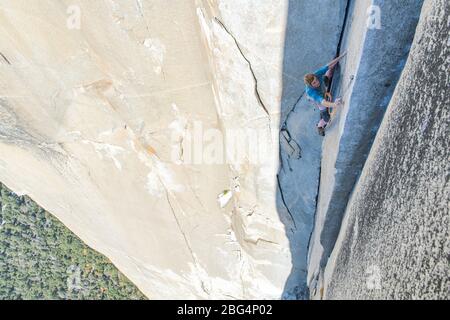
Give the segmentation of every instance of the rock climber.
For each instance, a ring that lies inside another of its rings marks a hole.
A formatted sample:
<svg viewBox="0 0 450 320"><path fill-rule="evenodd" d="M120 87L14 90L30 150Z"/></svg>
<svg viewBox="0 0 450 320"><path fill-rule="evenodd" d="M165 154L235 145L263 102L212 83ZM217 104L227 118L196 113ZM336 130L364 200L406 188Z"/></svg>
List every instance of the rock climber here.
<svg viewBox="0 0 450 320"><path fill-rule="evenodd" d="M334 69L341 59L345 57L347 53L345 53L333 60L325 66L313 73L305 75L304 80L306 87L306 93L310 100L312 100L317 106L320 111L320 120L317 126L320 135L325 136L325 129L330 121L330 113L329 109L337 107L343 102L339 99L332 103L332 96L330 92L330 87Z"/></svg>

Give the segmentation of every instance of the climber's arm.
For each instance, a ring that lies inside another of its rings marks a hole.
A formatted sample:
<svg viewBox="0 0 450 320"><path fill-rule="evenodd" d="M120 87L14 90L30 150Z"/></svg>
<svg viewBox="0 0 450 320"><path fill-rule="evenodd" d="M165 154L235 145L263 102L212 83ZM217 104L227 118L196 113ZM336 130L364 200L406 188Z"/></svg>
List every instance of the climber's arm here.
<svg viewBox="0 0 450 320"><path fill-rule="evenodd" d="M327 66L331 69L332 69L337 65L340 60L344 58L347 54L347 52L344 53L340 56L337 58L333 60L329 63L328 64Z"/></svg>
<svg viewBox="0 0 450 320"><path fill-rule="evenodd" d="M321 103L321 105L322 105L327 108L335 108L339 106L340 104L336 102L333 103L333 102L326 101L324 98Z"/></svg>

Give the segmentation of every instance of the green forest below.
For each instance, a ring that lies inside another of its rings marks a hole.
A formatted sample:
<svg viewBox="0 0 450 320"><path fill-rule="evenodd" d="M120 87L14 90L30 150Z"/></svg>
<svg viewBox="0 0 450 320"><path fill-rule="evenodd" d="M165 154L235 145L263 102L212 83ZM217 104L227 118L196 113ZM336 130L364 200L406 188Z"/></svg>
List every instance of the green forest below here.
<svg viewBox="0 0 450 320"><path fill-rule="evenodd" d="M144 295L105 257L87 246L74 234L59 221L50 214L41 208L27 196L17 196L0 183L0 299L7 300L130 300L146 299Z"/></svg>

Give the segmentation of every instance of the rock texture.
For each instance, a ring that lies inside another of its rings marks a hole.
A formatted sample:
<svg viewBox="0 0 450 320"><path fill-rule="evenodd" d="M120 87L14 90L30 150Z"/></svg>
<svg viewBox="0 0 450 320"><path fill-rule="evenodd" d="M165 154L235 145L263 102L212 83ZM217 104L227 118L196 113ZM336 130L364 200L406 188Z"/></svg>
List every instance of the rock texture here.
<svg viewBox="0 0 450 320"><path fill-rule="evenodd" d="M449 262L450 250L449 177L450 167L448 162L450 113L447 94L450 83L450 68L448 35L450 30L448 18L450 14L450 3L443 0L430 0L425 2L411 53L386 114L364 169L347 208L345 221L325 274L325 299L450 299L450 275Z"/></svg>
<svg viewBox="0 0 450 320"><path fill-rule="evenodd" d="M336 73L334 95L343 97L345 105L337 110L332 123L327 130L327 135L323 143L323 149L321 177L314 231L311 241L308 269L308 282L312 287L326 264L336 241L344 214L350 195L361 172L386 109L406 61L420 15L423 0L409 1L407 5L402 1L364 0L362 1L350 1L348 17L341 46L341 52L347 51L348 55Z"/></svg>
<svg viewBox="0 0 450 320"><path fill-rule="evenodd" d="M318 67L333 57L341 29L346 1L323 0L319 1L183 1L144 0L72 1L10 0L2 2L0 9L0 69L0 180L17 193L28 195L56 216L90 246L105 254L150 298L290 298L306 295L306 248L313 221L320 163L320 140L313 131L317 113L302 100L303 74ZM237 141L246 147L241 158L224 160L215 146L231 148L236 141L226 133L249 128L250 133L237 132ZM280 146L280 125L293 138ZM263 156L255 162L251 159L258 151ZM280 176L280 152L284 162ZM317 38L315 31L324 33L324 38ZM254 146L265 148L255 151Z"/></svg>
<svg viewBox="0 0 450 320"><path fill-rule="evenodd" d="M314 291L335 240L345 208L407 56L422 2L348 0L189 0L104 0L3 0L0 6L0 101L0 180L17 193L27 194L64 223L88 244L108 257L150 298L224 299L309 298L307 279ZM335 91L345 96L346 104L338 113L324 143L322 160L321 138L315 133L319 113L304 95L303 75L318 69L334 57L340 46L350 52L346 63L342 65ZM445 116L444 103L410 117L423 117L422 135L397 136L388 142L406 152L399 168L408 170L408 163L425 164L411 158L419 143L424 149L441 146L442 140L428 140L427 132L438 127L436 111ZM408 205L416 204L411 192L426 192L417 184L407 190L397 188L397 181L407 183L410 174L385 183L399 196L395 213L406 214ZM436 95L432 82L422 83L430 86L430 98L414 95L414 105L401 113L388 114L398 121L410 120L381 135L412 127L417 118L394 118L422 105ZM383 31L366 30L367 10L372 4L381 7ZM378 193L372 199L383 199L382 186L373 181ZM329 297L339 296L338 285L330 288ZM418 159L440 156L414 153ZM348 211L361 212L355 201ZM393 163L377 159L388 170ZM371 233L385 230L380 223ZM386 202L385 213L395 210ZM437 183L436 195L444 190ZM311 239L316 209L315 233ZM312 240L308 265L308 245ZM348 23L343 34L345 16Z"/></svg>

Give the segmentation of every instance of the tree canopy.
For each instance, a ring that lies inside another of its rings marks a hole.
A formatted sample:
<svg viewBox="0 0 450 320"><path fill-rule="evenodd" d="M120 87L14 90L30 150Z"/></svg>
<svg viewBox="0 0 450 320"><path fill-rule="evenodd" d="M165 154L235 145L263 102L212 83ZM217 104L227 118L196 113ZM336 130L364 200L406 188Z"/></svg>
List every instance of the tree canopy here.
<svg viewBox="0 0 450 320"><path fill-rule="evenodd" d="M107 299L119 300L128 299L145 299L144 295L122 274L115 267L107 258L87 246L74 234L53 216L41 208L27 196L17 196L0 183L0 299L51 299L88 300Z"/></svg>

